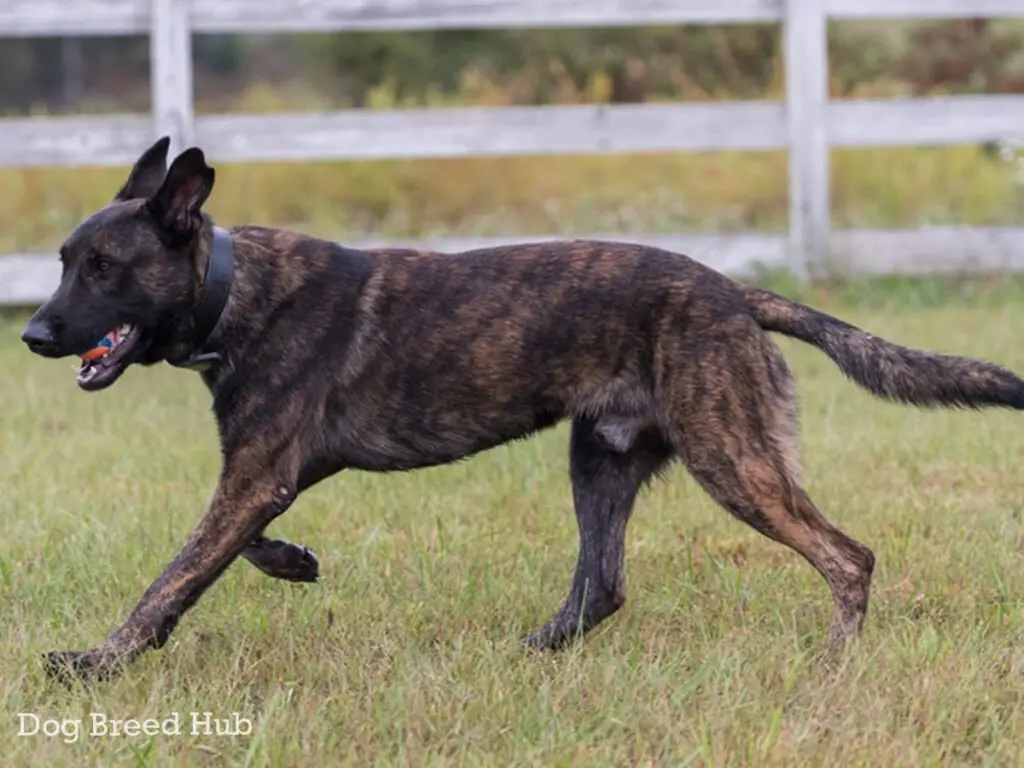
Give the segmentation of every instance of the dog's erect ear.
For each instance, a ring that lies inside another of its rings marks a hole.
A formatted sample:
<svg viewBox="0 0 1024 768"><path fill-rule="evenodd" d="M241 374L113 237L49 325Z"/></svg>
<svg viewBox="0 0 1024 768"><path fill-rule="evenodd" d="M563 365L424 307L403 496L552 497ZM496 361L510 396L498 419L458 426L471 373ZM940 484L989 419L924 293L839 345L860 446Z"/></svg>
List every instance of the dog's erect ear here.
<svg viewBox="0 0 1024 768"><path fill-rule="evenodd" d="M175 159L167 173L162 185L148 200L149 209L164 228L179 235L187 236L196 231L201 224L201 208L213 190L215 170L207 165L203 151L195 146L186 150Z"/></svg>
<svg viewBox="0 0 1024 768"><path fill-rule="evenodd" d="M140 156L131 170L128 179L114 197L114 202L143 198L147 198L155 194L163 181L167 171L167 155L170 143L170 137L164 136L158 140Z"/></svg>

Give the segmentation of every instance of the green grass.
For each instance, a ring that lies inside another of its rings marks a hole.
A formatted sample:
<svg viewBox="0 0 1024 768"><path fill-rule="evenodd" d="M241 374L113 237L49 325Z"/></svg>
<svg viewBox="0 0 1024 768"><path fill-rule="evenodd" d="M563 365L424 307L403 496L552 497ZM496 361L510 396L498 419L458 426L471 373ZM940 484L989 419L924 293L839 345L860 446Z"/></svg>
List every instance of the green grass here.
<svg viewBox="0 0 1024 768"><path fill-rule="evenodd" d="M527 656L515 640L548 617L564 596L576 551L563 428L458 465L396 476L342 474L308 493L272 528L276 535L313 546L322 561L322 584L303 586L274 582L245 563L236 563L183 620L166 649L146 655L115 682L68 691L46 680L37 661L44 650L91 646L124 618L197 521L218 472L218 454L208 400L196 376L164 367L130 371L115 389L91 397L76 390L71 362L36 360L16 340L24 317L0 318L0 498L5 536L0 555L0 707L0 751L5 765L673 765L1012 765L1024 745L1024 611L1022 423L1014 414L922 412L875 401L846 381L818 351L782 340L801 392L806 486L824 511L878 554L873 602L862 641L831 674L813 664L832 612L824 583L802 559L741 525L711 503L681 469L643 495L630 528L627 561L630 602L579 647L556 656ZM1024 371L1024 283L915 285L896 281L881 289L852 286L807 291L827 309L902 343L983 356ZM15 714L24 711L52 717L167 717L176 712L240 713L256 722L250 738L163 736L130 739L18 737Z"/></svg>

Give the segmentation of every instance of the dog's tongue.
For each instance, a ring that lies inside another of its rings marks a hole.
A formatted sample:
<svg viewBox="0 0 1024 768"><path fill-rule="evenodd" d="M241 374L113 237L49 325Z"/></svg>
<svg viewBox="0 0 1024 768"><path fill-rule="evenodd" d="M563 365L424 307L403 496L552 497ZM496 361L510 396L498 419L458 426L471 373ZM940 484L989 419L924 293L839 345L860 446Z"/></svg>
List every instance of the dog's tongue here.
<svg viewBox="0 0 1024 768"><path fill-rule="evenodd" d="M80 356L84 361L89 362L99 359L109 353L117 339L118 333L116 329L109 332L97 345L97 346Z"/></svg>

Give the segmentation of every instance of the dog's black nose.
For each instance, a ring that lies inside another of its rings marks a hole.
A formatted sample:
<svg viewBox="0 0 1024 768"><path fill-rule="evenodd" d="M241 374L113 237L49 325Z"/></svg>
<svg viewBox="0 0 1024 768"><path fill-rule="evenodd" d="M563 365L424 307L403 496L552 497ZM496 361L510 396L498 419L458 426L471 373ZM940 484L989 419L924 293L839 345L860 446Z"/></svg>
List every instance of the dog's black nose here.
<svg viewBox="0 0 1024 768"><path fill-rule="evenodd" d="M45 355L56 352L57 340L50 324L31 319L21 336L21 340L26 344L32 352Z"/></svg>

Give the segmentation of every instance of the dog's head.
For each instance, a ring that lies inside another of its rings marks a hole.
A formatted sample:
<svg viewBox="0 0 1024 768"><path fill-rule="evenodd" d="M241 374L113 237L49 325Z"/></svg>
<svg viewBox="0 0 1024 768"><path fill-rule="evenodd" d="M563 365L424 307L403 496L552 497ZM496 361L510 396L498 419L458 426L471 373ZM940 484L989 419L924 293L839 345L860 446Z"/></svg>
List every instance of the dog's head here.
<svg viewBox="0 0 1024 768"><path fill-rule="evenodd" d="M161 138L141 156L111 203L79 224L61 246L62 279L52 296L33 314L21 337L33 353L52 358L83 355L97 346L111 331L116 331L112 350L95 362L84 362L78 374L78 384L85 391L96 391L110 386L134 363L150 365L188 352L199 278L196 261L203 228L208 226L200 209L212 191L215 175L198 147L185 150L167 169L168 137Z"/></svg>

